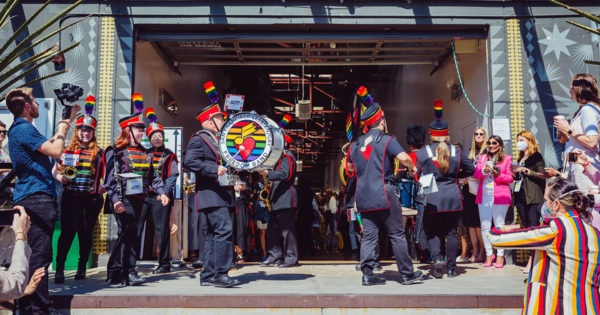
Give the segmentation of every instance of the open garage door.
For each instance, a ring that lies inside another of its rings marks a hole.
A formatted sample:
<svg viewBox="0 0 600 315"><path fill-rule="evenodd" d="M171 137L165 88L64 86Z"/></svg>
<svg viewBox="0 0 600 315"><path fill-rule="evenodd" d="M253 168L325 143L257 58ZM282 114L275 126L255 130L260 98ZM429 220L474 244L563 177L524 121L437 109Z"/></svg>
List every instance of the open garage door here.
<svg viewBox="0 0 600 315"><path fill-rule="evenodd" d="M361 102L355 98L355 91L361 85L366 85L374 99L383 106L389 121L390 130L404 145L404 131L409 123L428 123L432 118L432 99L444 99L448 109L445 117L454 129L453 141L464 143L472 131L462 132L483 122L461 96L452 57L451 42L456 41L459 58L467 87L472 86L475 103L485 107L488 96L487 77L486 30L484 26L464 26L450 25L442 29L416 28L412 26L312 26L301 29L285 26L237 25L229 29L214 25L197 27L163 26L159 29L149 25L138 26L136 51L135 92L141 92L150 103L161 104L165 92L178 105L174 108L165 107L157 111L167 125L184 127L184 140L200 127L192 117L207 101L201 86L205 81L213 81L222 98L228 93L245 95L245 109L268 115L278 121L286 112L295 116L296 105L304 100L310 104L309 120L296 120L288 126L297 139L292 147L303 167L299 175L313 188L330 187L337 191L339 182L337 169L341 153L340 148L347 141L345 129L348 113Z"/></svg>

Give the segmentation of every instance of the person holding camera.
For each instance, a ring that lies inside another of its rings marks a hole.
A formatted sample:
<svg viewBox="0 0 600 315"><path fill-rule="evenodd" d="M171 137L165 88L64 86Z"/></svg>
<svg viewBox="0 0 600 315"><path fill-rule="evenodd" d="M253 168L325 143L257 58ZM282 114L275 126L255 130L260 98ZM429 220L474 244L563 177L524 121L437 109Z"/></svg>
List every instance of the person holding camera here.
<svg viewBox="0 0 600 315"><path fill-rule="evenodd" d="M5 301L17 299L25 295L25 290L29 276L29 260L31 253L31 249L27 243L27 234L30 227L30 218L26 213L24 208L20 206L13 208L19 212L14 214L13 222L11 228L14 232L15 238L11 261L9 269L0 271L0 301Z"/></svg>
<svg viewBox="0 0 600 315"><path fill-rule="evenodd" d="M492 135L487 142L487 150L486 154L481 154L478 159L473 177L480 180L476 201L479 206L479 212L481 223L481 229L486 255L486 260L483 266L490 267L496 258L495 268L502 268L504 265L504 252L502 248L497 250L497 259L493 254L493 249L487 237L492 225L492 219L495 227L500 227L504 226L508 208L511 204L511 190L509 184L513 182L513 178L511 170L512 157L504 153L504 146L503 141L500 136Z"/></svg>
<svg viewBox="0 0 600 315"><path fill-rule="evenodd" d="M42 266L46 271L35 293L30 296L23 297L17 301L17 309L24 312L49 314L56 313L49 295L47 270L52 261L52 236L57 210L57 193L53 176L51 158L59 159L64 149L66 136L71 125L76 119L81 108L78 104L71 107L64 107L63 117L58 123L56 134L50 140L43 136L33 125L33 120L39 117L39 105L35 99L31 88L24 87L11 90L7 95L6 102L8 108L15 118L8 132L8 142L10 158L13 164L13 169L18 179L15 184L13 195L13 201L15 205L22 206L31 218L31 226L27 234L28 243L32 250L29 265L30 274Z"/></svg>
<svg viewBox="0 0 600 315"><path fill-rule="evenodd" d="M160 175L154 170L152 153L141 145L146 126L142 118L143 103L139 109L137 102L142 102L140 94L134 94L133 99L138 113L123 118L119 120L121 132L114 145L107 148L103 159L106 163L105 182L107 193L106 201L113 212L118 225L118 237L107 264L107 281L111 284L121 284L134 286L143 284L147 281L136 273L136 269L138 249L140 244L137 234L137 225L150 189L156 193L157 198L162 206L167 206L170 202Z"/></svg>
<svg viewBox="0 0 600 315"><path fill-rule="evenodd" d="M68 146L63 152L59 163L56 167L54 173L55 178L63 184L60 215L61 233L58 239L54 282L60 284L65 282L64 270L67 255L76 234L79 240L79 258L77 271L74 280L83 280L86 276L86 265L91 251L93 230L98 218L99 213L104 203L103 195L106 191L100 181L104 176L104 166L101 158L104 152L98 147L95 135L97 124L96 118L92 116L94 99L92 95L86 101L86 115L81 116L77 119L74 132Z"/></svg>

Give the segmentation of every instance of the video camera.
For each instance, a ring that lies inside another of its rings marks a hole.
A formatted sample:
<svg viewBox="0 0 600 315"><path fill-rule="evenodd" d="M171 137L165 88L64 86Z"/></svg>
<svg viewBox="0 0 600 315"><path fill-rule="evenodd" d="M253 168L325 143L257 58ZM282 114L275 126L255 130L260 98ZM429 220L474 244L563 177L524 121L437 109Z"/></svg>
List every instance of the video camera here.
<svg viewBox="0 0 600 315"><path fill-rule="evenodd" d="M54 89L55 94L61 103L64 107L62 115L62 119L68 119L71 114L72 105L67 104L72 104L78 100L82 97L84 92L82 88L76 85L68 83L63 83L61 89Z"/></svg>

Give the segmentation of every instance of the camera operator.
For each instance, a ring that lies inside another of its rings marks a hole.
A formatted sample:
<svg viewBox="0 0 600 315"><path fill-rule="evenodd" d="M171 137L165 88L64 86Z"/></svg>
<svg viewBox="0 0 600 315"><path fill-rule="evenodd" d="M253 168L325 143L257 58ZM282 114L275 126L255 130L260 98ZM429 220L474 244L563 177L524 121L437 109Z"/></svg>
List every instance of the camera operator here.
<svg viewBox="0 0 600 315"><path fill-rule="evenodd" d="M50 139L46 139L32 124L34 118L39 117L39 106L32 94L32 88L18 88L10 91L6 98L6 104L15 119L8 132L9 146L9 152L15 174L18 178L14 188L13 200L16 205L23 206L31 219L31 227L27 233L28 244L33 250L30 258L29 267L30 272L41 267L46 268L46 275L42 278L38 290L31 296L25 297L17 301L19 310L27 312L48 314L55 312L48 291L48 282L47 269L52 261L52 235L57 209L57 194L52 173L52 164L50 158L60 158L65 146L65 137L71 125L77 117L80 107L75 104L71 109L70 116L58 122L57 133Z"/></svg>
<svg viewBox="0 0 600 315"><path fill-rule="evenodd" d="M0 301L5 301L19 298L25 294L25 289L29 275L29 261L31 249L27 243L27 233L30 227L30 219L27 215L23 207L18 206L14 209L19 210L19 214L14 215L13 223L11 227L15 235L14 250L13 248L12 257L9 269L5 271L0 271Z"/></svg>

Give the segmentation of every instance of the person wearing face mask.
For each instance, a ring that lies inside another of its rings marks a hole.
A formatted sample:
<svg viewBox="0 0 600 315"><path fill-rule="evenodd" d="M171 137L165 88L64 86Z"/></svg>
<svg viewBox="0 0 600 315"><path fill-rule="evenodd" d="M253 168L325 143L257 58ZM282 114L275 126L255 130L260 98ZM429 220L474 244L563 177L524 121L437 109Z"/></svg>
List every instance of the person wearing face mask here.
<svg viewBox="0 0 600 315"><path fill-rule="evenodd" d="M86 278L86 265L89 257L92 244L92 233L100 211L104 203L103 195L106 191L101 183L104 173L104 167L102 159L103 150L98 147L95 135L97 124L96 118L92 116L95 99L92 95L86 98L86 115L81 116L76 120L75 129L69 144L63 152L62 157L59 164L55 165L53 172L54 178L63 184L60 218L61 226L61 233L58 239L54 282L59 284L65 281L64 271L67 255L76 233L78 235L79 245L79 258L78 267L74 279L79 281ZM75 175L66 174L74 170Z"/></svg>
<svg viewBox="0 0 600 315"><path fill-rule="evenodd" d="M528 279L522 314L598 314L600 307L600 292L598 288L598 279L600 279L600 232L587 223L591 220L589 209L590 203L588 197L573 183L562 178L553 178L547 183L544 195L544 208L548 209L551 216L545 219L541 226L518 230L502 229L492 229L487 237L494 247L506 249L530 249L534 250L532 267Z"/></svg>
<svg viewBox="0 0 600 315"><path fill-rule="evenodd" d="M513 178L510 168L512 161L512 157L504 153L503 140L498 135L492 135L487 142L487 153L479 156L475 171L473 176L480 180L476 201L479 206L479 212L481 223L481 231L484 243L484 247L486 252L486 260L483 266L490 267L496 257L493 254L493 249L486 236L489 232L492 224L492 219L495 226L500 227L504 226L506 214L511 201L511 193L509 184L513 182ZM504 264L504 253L503 249L498 249L497 252L496 268L502 268Z"/></svg>
<svg viewBox="0 0 600 315"><path fill-rule="evenodd" d="M137 224L150 188L154 191L163 206L167 206L170 201L160 176L154 169L152 161L153 157L151 153L140 144L145 131L145 125L142 114L143 108L143 101L141 95L135 93L131 98L138 113L119 119L121 132L114 145L107 148L103 158L105 162L105 182L107 193L108 210L113 212L118 225L118 237L107 263L107 281L111 284L140 285L145 283L145 279L139 276L136 271L137 256L139 243L137 235Z"/></svg>
<svg viewBox="0 0 600 315"><path fill-rule="evenodd" d="M159 248L158 261L158 266L153 272L153 274L158 274L170 272L169 252L170 236L170 227L169 227L172 204L164 205L157 198L157 193L149 186L149 191L144 203L137 225L137 235L143 247L144 241L142 238L145 224L151 216L154 224L155 235L158 241ZM165 147L164 142L164 129L162 125L158 123L155 111L151 107L145 110L145 115L150 123L146 131L146 135L152 145L151 149L153 169L163 182L165 191L171 201L173 200L174 191L177 179L179 174L177 156L170 150Z"/></svg>
<svg viewBox="0 0 600 315"><path fill-rule="evenodd" d="M529 131L522 131L517 136L517 148L519 151L518 161L514 163L511 168L516 182L513 189L513 204L517 207L517 211L521 220L523 227L528 227L537 226L540 221L541 209L543 202L543 196L545 184L545 179L539 175L544 172L545 162L540 152L534 135ZM526 266L522 271L529 272L532 260L531 256Z"/></svg>

